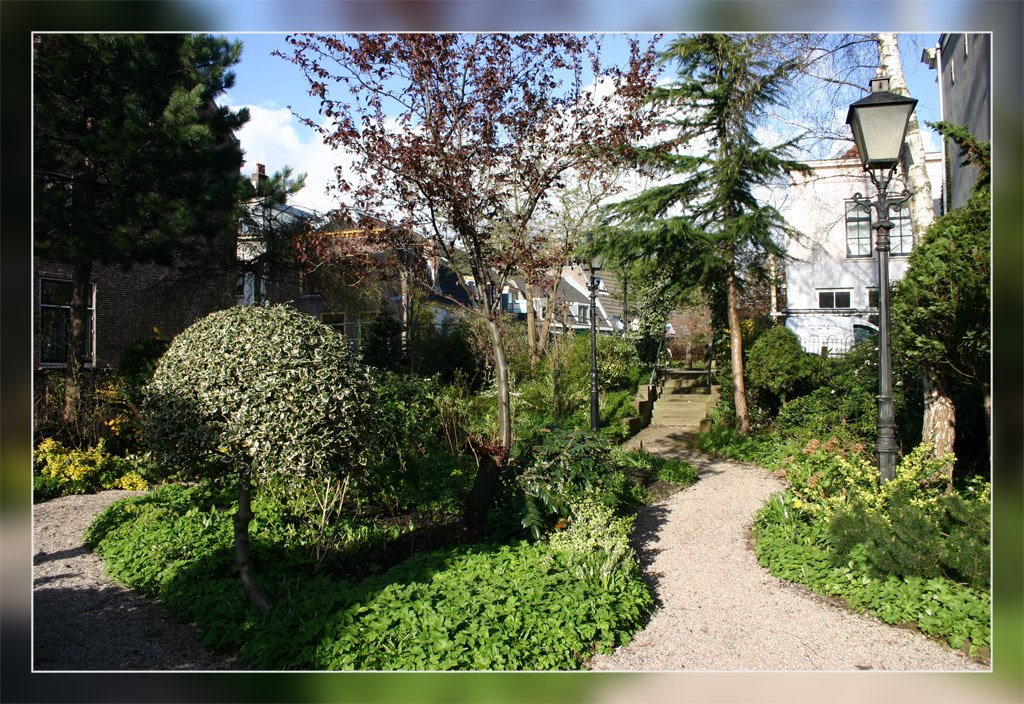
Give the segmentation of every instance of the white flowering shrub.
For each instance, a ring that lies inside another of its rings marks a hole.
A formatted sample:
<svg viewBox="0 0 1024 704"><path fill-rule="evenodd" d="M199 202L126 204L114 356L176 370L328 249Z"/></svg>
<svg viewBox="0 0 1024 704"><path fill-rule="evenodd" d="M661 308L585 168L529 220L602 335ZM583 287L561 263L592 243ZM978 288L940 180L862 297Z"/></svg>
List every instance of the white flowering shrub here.
<svg viewBox="0 0 1024 704"><path fill-rule="evenodd" d="M612 509L590 497L570 501L570 514L566 528L552 534L549 539L550 548L566 557L580 579L597 582L606 587L617 584L620 580L634 576L638 569L637 557L628 540L633 517L616 517Z"/></svg>

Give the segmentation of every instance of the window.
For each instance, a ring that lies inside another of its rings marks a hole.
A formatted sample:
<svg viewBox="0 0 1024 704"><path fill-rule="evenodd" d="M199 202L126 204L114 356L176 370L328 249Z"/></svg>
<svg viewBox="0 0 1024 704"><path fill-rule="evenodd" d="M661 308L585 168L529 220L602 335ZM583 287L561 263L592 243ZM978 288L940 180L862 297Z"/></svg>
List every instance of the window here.
<svg viewBox="0 0 1024 704"><path fill-rule="evenodd" d="M879 292L877 288L868 288L867 291L867 304L868 308L872 308L877 309L879 305Z"/></svg>
<svg viewBox="0 0 1024 704"><path fill-rule="evenodd" d="M871 257L871 236L870 209L866 206L858 204L852 201L847 201L846 208L847 256L851 258Z"/></svg>
<svg viewBox="0 0 1024 704"><path fill-rule="evenodd" d="M819 308L851 308L851 290L818 290L818 302Z"/></svg>
<svg viewBox="0 0 1024 704"><path fill-rule="evenodd" d="M330 327L340 334L345 335L346 333L346 316L344 312L325 312L321 314L321 321L326 325Z"/></svg>
<svg viewBox="0 0 1024 704"><path fill-rule="evenodd" d="M913 238L909 207L905 202L898 213L891 214L891 220L893 223L893 227L890 233L890 253L895 256L909 256L913 247Z"/></svg>
<svg viewBox="0 0 1024 704"><path fill-rule="evenodd" d="M576 304L576 320L580 323L590 323L590 304Z"/></svg>
<svg viewBox="0 0 1024 704"><path fill-rule="evenodd" d="M40 279L40 302L38 335L40 342L40 363L48 365L66 365L70 336L70 309L73 287L72 282L67 280ZM91 284L87 307L84 359L89 365L94 361L95 343L95 284Z"/></svg>

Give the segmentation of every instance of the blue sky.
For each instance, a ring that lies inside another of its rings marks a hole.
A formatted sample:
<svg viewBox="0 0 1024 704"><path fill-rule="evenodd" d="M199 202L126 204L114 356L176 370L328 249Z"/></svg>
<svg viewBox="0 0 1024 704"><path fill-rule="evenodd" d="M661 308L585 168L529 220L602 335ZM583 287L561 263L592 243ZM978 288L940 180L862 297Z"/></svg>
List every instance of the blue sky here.
<svg viewBox="0 0 1024 704"><path fill-rule="evenodd" d="M307 82L297 67L283 59L270 55L275 48L287 53L286 33L224 34L224 36L244 42L242 60L235 68L236 84L221 100L234 107L247 106L251 114L251 120L238 134L246 155L245 173L251 173L258 162L264 164L271 173L287 165L297 173L307 173L307 186L291 200L297 205L320 211L330 210L333 200L326 192L327 184L333 182L335 166L344 162L344 156L325 147L311 128L301 124L291 110L317 120L318 99L309 96ZM939 34L901 35L901 53L911 94L918 99L918 117L920 123L939 120L939 98L935 72L920 62L921 48L936 45ZM925 149L938 149L939 141L927 131Z"/></svg>

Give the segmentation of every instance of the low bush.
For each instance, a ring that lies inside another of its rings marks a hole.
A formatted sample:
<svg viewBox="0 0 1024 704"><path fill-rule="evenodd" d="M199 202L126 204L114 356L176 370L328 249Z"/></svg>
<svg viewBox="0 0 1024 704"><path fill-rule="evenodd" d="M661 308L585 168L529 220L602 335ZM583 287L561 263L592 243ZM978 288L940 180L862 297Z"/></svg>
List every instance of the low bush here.
<svg viewBox="0 0 1024 704"><path fill-rule="evenodd" d="M754 532L759 560L777 576L804 584L822 593L843 598L852 608L864 608L889 623L913 622L925 633L946 638L952 647L963 648L973 654L986 654L989 643L989 600L990 502L988 485L975 481L962 491L951 491L948 485L949 458L934 458L931 447L923 444L901 460L894 479L880 486L876 468L857 446L845 446L834 437L824 444L813 440L783 466L791 489L772 497L756 516Z"/></svg>
<svg viewBox="0 0 1024 704"><path fill-rule="evenodd" d="M110 489L147 490L154 475L154 467L147 459L137 456L120 457L109 452L104 439L100 438L96 445L87 449L69 449L55 439L49 438L37 445L34 457L34 475L33 498L35 503L67 495L86 494Z"/></svg>

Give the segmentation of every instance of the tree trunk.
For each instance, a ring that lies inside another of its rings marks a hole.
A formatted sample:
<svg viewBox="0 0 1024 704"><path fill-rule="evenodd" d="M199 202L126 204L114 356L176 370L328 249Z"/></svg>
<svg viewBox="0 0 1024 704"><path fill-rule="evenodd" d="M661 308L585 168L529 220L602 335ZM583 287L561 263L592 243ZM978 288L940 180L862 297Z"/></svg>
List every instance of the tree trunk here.
<svg viewBox="0 0 1024 704"><path fill-rule="evenodd" d="M954 402L947 396L942 387L939 378L930 370L926 370L924 378L924 423L922 431L922 441L933 443L935 458L954 453L956 412ZM953 481L953 467L952 462L948 468L950 488Z"/></svg>
<svg viewBox="0 0 1024 704"><path fill-rule="evenodd" d="M524 294L527 300L527 326L526 324L528 349L531 369L535 368L540 358L540 354L538 348L539 337L537 329L537 318L533 303L533 286L528 282L524 282Z"/></svg>
<svg viewBox="0 0 1024 704"><path fill-rule="evenodd" d="M65 426L70 433L77 434L79 425L81 406L81 373L85 362L87 345L91 342L88 338L88 309L91 296L91 282L92 262L85 260L76 261L73 267L72 290L69 314L69 331L65 375L64 402L62 417Z"/></svg>
<svg viewBox="0 0 1024 704"><path fill-rule="evenodd" d="M920 240L934 219L934 208L931 185L927 173L924 147L916 111L910 117L905 138L905 148L901 153L901 163L911 197L909 203L912 227L915 243ZM904 76L897 35L893 33L879 33L877 36L880 68L890 79L890 86L893 93L905 96L910 96Z"/></svg>
<svg viewBox="0 0 1024 704"><path fill-rule="evenodd" d="M487 322L493 349L499 406L498 417L497 441L502 451L506 451L511 446L512 434L511 425L509 375L501 331L496 319L490 317Z"/></svg>
<svg viewBox="0 0 1024 704"><path fill-rule="evenodd" d="M477 461L478 468L472 489L467 497L463 521L468 541L480 541L484 539L486 531L486 520L496 492L505 457L503 452L496 457L492 449L469 440L468 444Z"/></svg>
<svg viewBox="0 0 1024 704"><path fill-rule="evenodd" d="M262 611L268 611L272 608L269 600L258 584L252 563L249 548L248 526L253 516L251 508L250 485L249 473L245 471L240 475L238 509L233 517L234 529L235 557L245 591L253 605Z"/></svg>
<svg viewBox="0 0 1024 704"><path fill-rule="evenodd" d="M730 273L728 277L727 292L728 319L730 331L732 378L734 386L734 401L736 417L736 428L740 435L745 436L749 434L750 428L750 423L745 394L744 372L743 363L742 334L738 309L739 295L734 273Z"/></svg>

